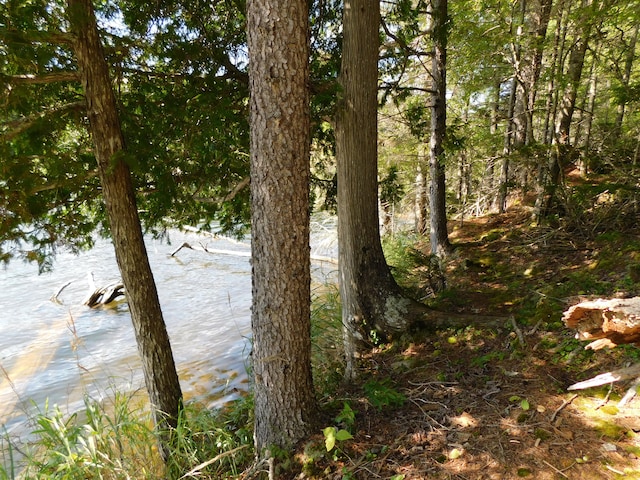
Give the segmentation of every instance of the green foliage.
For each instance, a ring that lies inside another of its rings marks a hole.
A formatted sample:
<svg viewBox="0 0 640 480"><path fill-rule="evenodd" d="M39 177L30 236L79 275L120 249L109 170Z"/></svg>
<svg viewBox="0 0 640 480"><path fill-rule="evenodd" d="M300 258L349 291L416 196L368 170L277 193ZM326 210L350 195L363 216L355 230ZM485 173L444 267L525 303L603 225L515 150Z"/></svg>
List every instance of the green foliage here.
<svg viewBox="0 0 640 480"><path fill-rule="evenodd" d="M482 367L494 361L500 361L504 359L507 353L504 352L491 352L481 356L476 357L471 360L471 366Z"/></svg>
<svg viewBox="0 0 640 480"><path fill-rule="evenodd" d="M373 379L368 381L363 385L363 389L371 405L380 410L386 407L394 406L398 407L403 405L406 400L405 396L394 388L389 379L385 379L380 381Z"/></svg>
<svg viewBox="0 0 640 480"><path fill-rule="evenodd" d="M47 405L44 411L38 414L35 420L37 427L32 433L34 439L25 460L25 464L20 475L23 479L39 478L66 479L117 478L130 472L140 478L152 478L161 468L161 461L155 448L156 439L150 427L150 416L132 403L133 397L116 393L112 404L102 404L85 397L85 411L66 417L59 407L55 406L50 410Z"/></svg>
<svg viewBox="0 0 640 480"><path fill-rule="evenodd" d="M355 423L355 413L351 407L348 402L344 402L343 407L341 411L335 419L335 423L344 425L347 430L351 431Z"/></svg>

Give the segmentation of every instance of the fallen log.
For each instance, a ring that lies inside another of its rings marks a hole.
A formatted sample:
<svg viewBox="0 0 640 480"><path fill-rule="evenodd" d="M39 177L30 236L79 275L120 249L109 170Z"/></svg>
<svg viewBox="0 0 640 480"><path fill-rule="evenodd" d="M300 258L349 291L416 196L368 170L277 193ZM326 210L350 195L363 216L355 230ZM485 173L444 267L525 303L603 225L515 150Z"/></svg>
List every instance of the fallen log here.
<svg viewBox="0 0 640 480"><path fill-rule="evenodd" d="M563 321L567 327L577 330L575 338L591 342L584 348L596 350L607 347L613 348L621 344L633 344L640 345L640 296L626 299L600 299L582 302L569 308L563 315Z"/></svg>
<svg viewBox="0 0 640 480"><path fill-rule="evenodd" d="M582 302L571 307L563 313L563 321L567 327L577 330L576 338L590 342L585 348L595 350L606 348L613 348L622 344L634 344L640 347L640 296L626 299L599 299ZM600 374L590 379L569 386L567 390L579 390L631 379L635 379L636 383L640 382L640 363L628 367ZM629 390L619 405L620 407L627 403L635 393L635 384Z"/></svg>

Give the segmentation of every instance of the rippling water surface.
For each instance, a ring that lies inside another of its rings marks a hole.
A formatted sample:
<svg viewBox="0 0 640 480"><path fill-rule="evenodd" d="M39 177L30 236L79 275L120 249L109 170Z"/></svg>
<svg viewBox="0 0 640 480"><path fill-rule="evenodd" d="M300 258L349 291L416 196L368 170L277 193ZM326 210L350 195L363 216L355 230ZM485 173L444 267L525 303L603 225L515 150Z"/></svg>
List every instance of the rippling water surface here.
<svg viewBox="0 0 640 480"><path fill-rule="evenodd" d="M84 393L98 399L112 394L113 387L123 390L137 390L144 385L131 321L126 302L114 308L89 309L81 304L89 290L87 274L92 271L98 286L120 279L112 244L102 239L92 250L77 256L64 252L57 256L52 272L38 275L35 265L14 262L0 272L0 423L10 434L24 428L29 416L49 402L69 411L81 409ZM183 391L187 398L197 398L210 406L235 398L247 386L246 359L249 352L251 285L248 243L175 231L170 234L171 244L148 239L147 247ZM315 254L335 257L335 224L315 222L312 249ZM174 256L169 255L183 242L205 246L211 250L233 251L238 254L217 254L183 248ZM314 267L314 276L320 280L335 270L335 264ZM59 295L60 304L49 300L67 282L71 282Z"/></svg>

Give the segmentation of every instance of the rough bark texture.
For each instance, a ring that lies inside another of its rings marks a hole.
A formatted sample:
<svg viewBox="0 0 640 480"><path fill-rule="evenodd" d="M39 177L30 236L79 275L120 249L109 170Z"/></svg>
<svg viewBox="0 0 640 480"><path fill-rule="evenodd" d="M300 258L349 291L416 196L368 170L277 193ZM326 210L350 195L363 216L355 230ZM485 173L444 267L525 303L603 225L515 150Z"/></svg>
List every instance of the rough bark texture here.
<svg viewBox="0 0 640 480"><path fill-rule="evenodd" d="M137 343L142 362L145 382L160 427L175 426L182 396L168 336L160 307L156 287L149 264L140 223L129 169L124 160L124 142L115 100L104 55L97 28L91 0L68 0L69 20L76 38L74 47L86 100L88 117L117 261L126 290Z"/></svg>
<svg viewBox="0 0 640 480"><path fill-rule="evenodd" d="M586 348L597 350L606 347L612 348L620 344L640 343L640 297L625 299L599 299L592 301L582 302L569 308L562 316L566 326L577 330L576 338L591 342Z"/></svg>
<svg viewBox="0 0 640 480"><path fill-rule="evenodd" d="M308 6L305 0L253 0L248 2L248 43L251 66L250 75L252 234L253 299L252 310L254 392L255 398L255 444L258 457L268 456L270 446L288 447L313 431L316 408L311 374L310 355L309 167L310 131L308 85Z"/></svg>
<svg viewBox="0 0 640 480"><path fill-rule="evenodd" d="M448 31L448 7L447 0L432 0L432 37L434 44L434 50L431 73L433 81L432 85L431 112L430 167L431 180L430 201L431 214L430 231L431 253L438 255L446 255L451 249L448 237L446 206L445 161L444 143L446 132L446 62Z"/></svg>
<svg viewBox="0 0 640 480"><path fill-rule="evenodd" d="M345 376L349 378L355 376L354 361L360 351L368 347L372 331L387 332L404 330L408 327L407 306L411 301L404 298L390 271L383 254L380 238L378 210L377 166L377 87L379 4L374 0L347 0L344 5L343 22L344 31L342 64L340 78L342 97L336 120L336 146L338 190L340 289L343 313L344 337L347 365Z"/></svg>

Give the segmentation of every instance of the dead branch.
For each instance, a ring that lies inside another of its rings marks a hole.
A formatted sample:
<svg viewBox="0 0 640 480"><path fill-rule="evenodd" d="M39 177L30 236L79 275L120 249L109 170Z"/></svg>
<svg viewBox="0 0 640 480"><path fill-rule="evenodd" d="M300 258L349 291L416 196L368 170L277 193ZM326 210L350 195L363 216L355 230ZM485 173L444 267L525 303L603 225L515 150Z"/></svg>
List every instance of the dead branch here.
<svg viewBox="0 0 640 480"><path fill-rule="evenodd" d="M568 387L568 390L579 390L607 384L638 377L640 374L640 364L636 364L632 366L600 374L592 378L575 384Z"/></svg>

